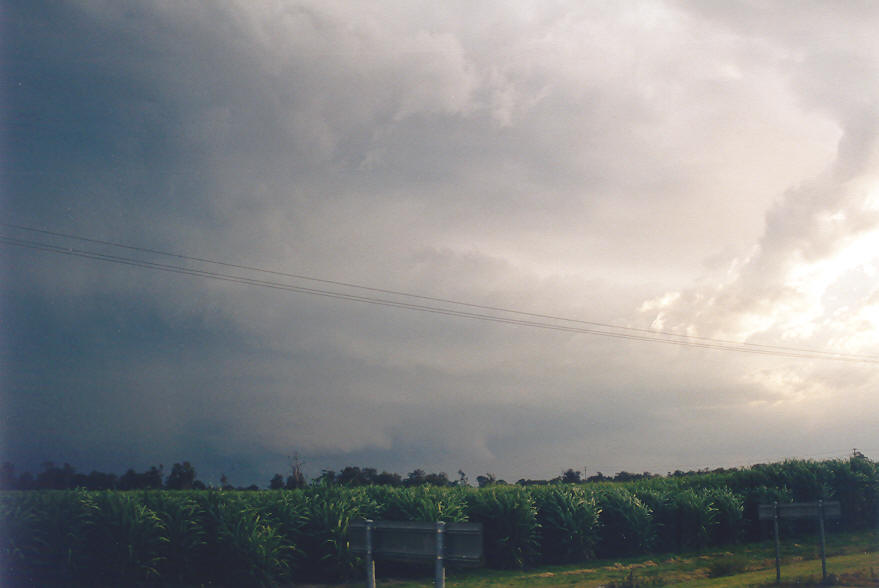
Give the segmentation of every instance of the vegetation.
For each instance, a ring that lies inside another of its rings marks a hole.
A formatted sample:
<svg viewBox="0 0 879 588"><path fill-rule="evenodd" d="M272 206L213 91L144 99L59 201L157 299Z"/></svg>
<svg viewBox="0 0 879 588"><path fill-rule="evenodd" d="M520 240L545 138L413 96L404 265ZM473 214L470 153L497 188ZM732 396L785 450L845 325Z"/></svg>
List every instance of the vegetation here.
<svg viewBox="0 0 879 588"><path fill-rule="evenodd" d="M128 476L129 481L148 481L136 490L41 490L0 492L0 586L198 584L271 585L284 582L343 580L361 572L360 562L347 547L348 527L353 519L476 521L484 525L485 565L498 569L521 569L540 564L575 564L597 558L622 558L733 546L744 539L767 538L766 523L757 519L757 505L769 501L840 500L844 519L827 524L830 531L874 530L879 524L879 466L860 454L847 459L819 462L795 460L735 470L663 477L643 476L628 482L588 482L509 485L491 479L478 488L462 483L430 483L420 470L395 485L363 484L350 469L341 484L336 473L304 487L292 475L294 488L256 492L225 489L184 490L197 487L194 469L188 464L176 464L164 485L159 470ZM814 532L814 521L797 521L781 530L785 538ZM708 573L721 577L743 567L739 560L719 561ZM43 479L76 479L71 467L48 469Z"/></svg>

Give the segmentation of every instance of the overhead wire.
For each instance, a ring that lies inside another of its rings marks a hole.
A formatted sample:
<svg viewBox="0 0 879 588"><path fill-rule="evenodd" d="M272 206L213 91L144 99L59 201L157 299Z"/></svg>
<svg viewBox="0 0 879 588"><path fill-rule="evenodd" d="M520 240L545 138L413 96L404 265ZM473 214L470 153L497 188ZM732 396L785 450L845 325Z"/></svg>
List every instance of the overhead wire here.
<svg viewBox="0 0 879 588"><path fill-rule="evenodd" d="M30 230L36 232L137 251L175 257L189 261L194 261L341 286L347 286L373 292L403 296L434 302L453 304L471 308L566 322L571 324L560 324L428 305L311 287L150 261L1 235L0 244L83 258L240 284L308 294L342 300L449 316L565 332L585 334L628 340L671 344L689 347L802 359L820 359L864 363L879 363L879 357L764 345L748 345L744 343L704 337L691 337L675 333L631 328L475 304L370 287L229 263L87 238L0 222L0 225ZM592 327L617 328L616 332Z"/></svg>
<svg viewBox="0 0 879 588"><path fill-rule="evenodd" d="M171 257L191 261L291 278L372 292L455 305L464 307L501 312L536 318L580 324L629 332L642 333L652 336L659 335L678 338L689 341L695 340L716 343L833 356L862 357L866 359L879 359L879 356L855 354L843 354L799 347L772 345L694 335L683 334L671 331L633 327L520 310L496 306L479 304L382 288L372 287L343 281L326 279L300 274L267 269L254 266L233 263L115 242L0 221L0 225L21 230L135 251Z"/></svg>

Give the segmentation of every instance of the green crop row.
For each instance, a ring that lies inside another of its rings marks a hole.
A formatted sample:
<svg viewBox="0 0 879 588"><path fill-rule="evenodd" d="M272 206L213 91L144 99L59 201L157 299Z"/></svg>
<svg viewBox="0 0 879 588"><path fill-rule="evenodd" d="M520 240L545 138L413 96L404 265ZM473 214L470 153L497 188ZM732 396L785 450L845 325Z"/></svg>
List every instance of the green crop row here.
<svg viewBox="0 0 879 588"><path fill-rule="evenodd" d="M3 586L83 585L210 584L257 586L288 582L341 580L361 573L360 560L348 550L348 526L353 519L476 521L483 523L485 562L493 568L508 568L584 561L594 557L609 558L653 552L669 552L727 544L766 534L766 523L757 520L756 504L820 498L841 500L844 518L837 526L851 530L879 523L879 473L872 461L836 463L787 462L752 471L650 479L626 484L612 483L574 485L462 487L348 487L317 485L305 489L255 492L221 491L37 491L0 493L0 551Z"/></svg>

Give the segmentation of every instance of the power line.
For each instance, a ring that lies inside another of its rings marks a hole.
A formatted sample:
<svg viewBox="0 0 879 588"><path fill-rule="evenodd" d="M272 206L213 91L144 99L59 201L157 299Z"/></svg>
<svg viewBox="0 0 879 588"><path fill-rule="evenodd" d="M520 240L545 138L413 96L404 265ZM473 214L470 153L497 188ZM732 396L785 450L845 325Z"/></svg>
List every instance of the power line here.
<svg viewBox="0 0 879 588"><path fill-rule="evenodd" d="M342 281L325 279L301 274L277 271L248 265L231 263L178 253L120 243L10 223L0 222L2 226L43 234L134 251L159 255L190 261L249 271L360 290L458 306L563 322L607 329L613 329L627 333L647 334L652 338L659 336L673 337L689 344L699 342L780 351L835 357L862 358L868 360L879 360L879 356L859 354L846 354L799 347L772 345L677 333L672 331L631 327L546 314L523 311L509 308L471 303L445 298L429 296L395 290L373 287Z"/></svg>
<svg viewBox="0 0 879 588"><path fill-rule="evenodd" d="M594 328L552 323L413 303L298 285L163 263L149 261L0 235L0 244L148 269L212 279L221 281L314 295L336 299L469 319L573 333L594 335L628 340L670 344L689 347L801 359L814 359L866 363L879 363L879 357L767 346L746 346L742 343L732 344L728 342L704 338L689 340L678 334L672 334L673 338L666 338L669 334L661 333L642 334L635 329L621 332L607 331ZM549 316L495 308L519 315L553 318ZM235 266L241 269L251 269L282 275L286 274L242 266ZM447 302L478 308L491 308L452 301ZM557 320L579 323L585 322L558 317ZM186 259L198 260L187 256L165 253ZM223 262L207 261L221 265L234 266ZM143 248L124 246L125 248L148 251ZM412 298L429 298L412 294ZM437 302L444 299L429 299Z"/></svg>

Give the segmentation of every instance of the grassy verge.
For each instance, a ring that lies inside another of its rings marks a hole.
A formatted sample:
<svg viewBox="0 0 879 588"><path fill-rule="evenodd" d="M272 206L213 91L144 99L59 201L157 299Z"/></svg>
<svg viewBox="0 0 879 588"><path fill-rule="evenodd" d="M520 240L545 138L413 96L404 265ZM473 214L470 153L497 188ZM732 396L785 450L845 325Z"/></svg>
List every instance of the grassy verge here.
<svg viewBox="0 0 879 588"><path fill-rule="evenodd" d="M613 588L659 586L679 584L699 587L775 586L774 543L768 541L739 546L723 551L709 551L647 556L613 560L596 560L583 564L545 567L523 571L471 570L448 570L446 586L467 588L511 586L567 586L587 588ZM879 532L828 535L827 548L827 570L834 585L855 586L879 586ZM783 585L818 585L821 580L821 565L817 538L806 536L782 543L782 563L781 572ZM432 578L413 580L381 578L381 563L378 563L379 585L398 588L432 587ZM345 586L362 586L358 583Z"/></svg>

